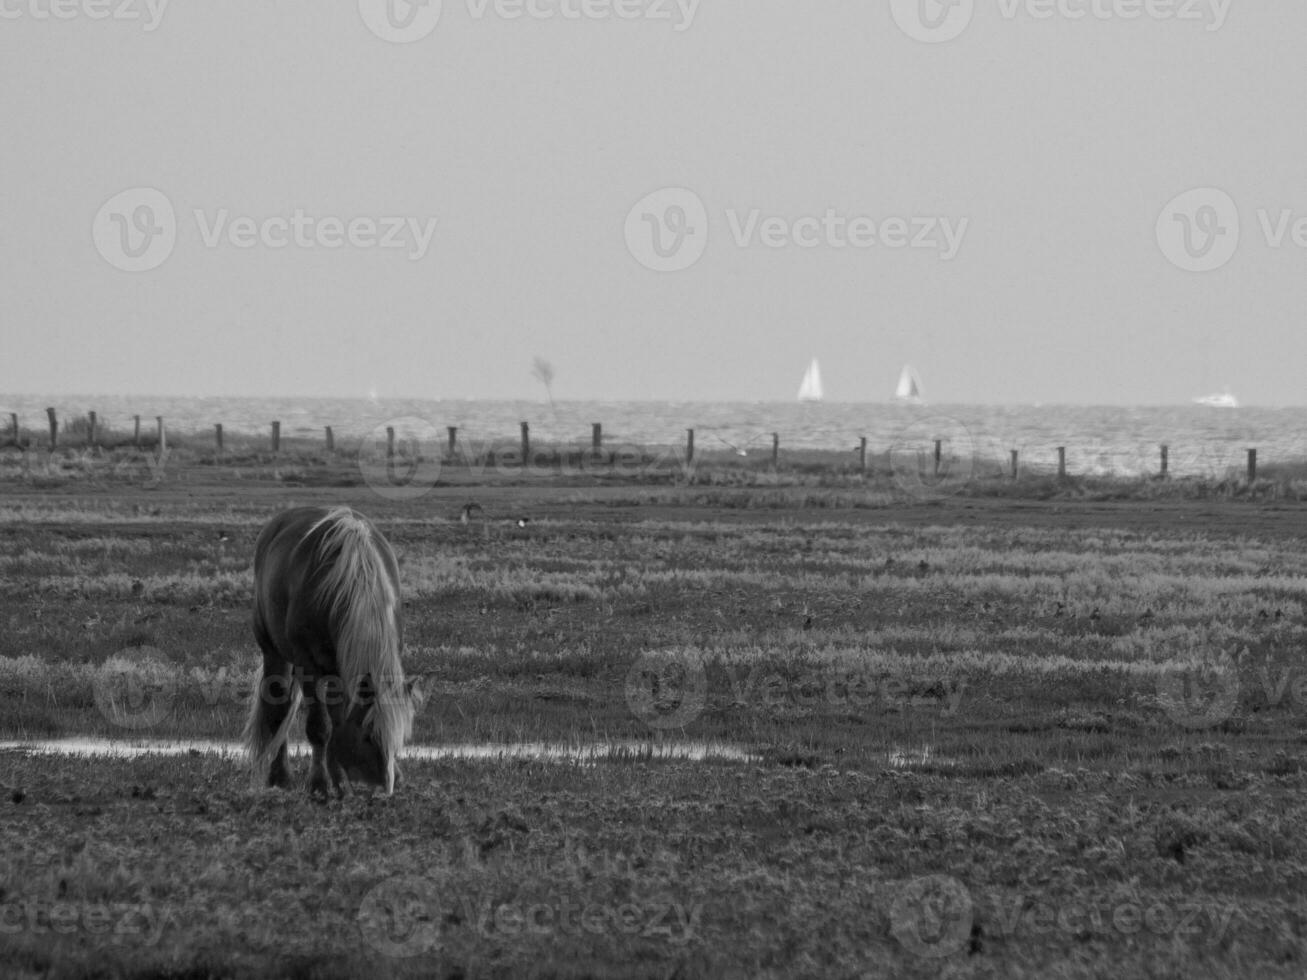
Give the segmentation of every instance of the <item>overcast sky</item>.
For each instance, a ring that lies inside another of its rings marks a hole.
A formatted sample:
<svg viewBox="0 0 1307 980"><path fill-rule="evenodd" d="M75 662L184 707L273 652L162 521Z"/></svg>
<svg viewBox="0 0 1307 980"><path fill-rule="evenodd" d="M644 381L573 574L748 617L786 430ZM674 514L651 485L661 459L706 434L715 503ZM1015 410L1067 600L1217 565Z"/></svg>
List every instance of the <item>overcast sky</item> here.
<svg viewBox="0 0 1307 980"><path fill-rule="evenodd" d="M1301 59L1307 4L1209 0L941 0L573 0L313 3L293 0L0 0L0 175L0 392L247 395L366 395L466 398L538 397L532 356L552 361L558 399L792 400L808 359L819 357L829 399L884 401L905 361L915 365L932 402L1174 403L1227 386L1247 404L1307 404L1307 222L1307 95Z"/></svg>

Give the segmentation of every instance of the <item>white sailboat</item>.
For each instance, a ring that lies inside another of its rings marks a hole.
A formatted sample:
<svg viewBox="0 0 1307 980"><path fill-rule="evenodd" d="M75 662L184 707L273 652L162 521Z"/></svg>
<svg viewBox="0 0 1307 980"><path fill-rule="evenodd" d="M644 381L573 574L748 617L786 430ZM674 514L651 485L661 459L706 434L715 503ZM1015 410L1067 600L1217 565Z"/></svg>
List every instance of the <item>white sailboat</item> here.
<svg viewBox="0 0 1307 980"><path fill-rule="evenodd" d="M1209 407L1228 408L1237 408L1239 405L1237 398L1227 389L1221 393L1197 397L1193 399L1194 403Z"/></svg>
<svg viewBox="0 0 1307 980"><path fill-rule="evenodd" d="M817 359L813 358L803 377L798 393L798 401L809 402L821 401L824 396L819 366Z"/></svg>
<svg viewBox="0 0 1307 980"><path fill-rule="evenodd" d="M920 377L910 365L903 366L894 395L895 400L912 404L918 404L922 402Z"/></svg>

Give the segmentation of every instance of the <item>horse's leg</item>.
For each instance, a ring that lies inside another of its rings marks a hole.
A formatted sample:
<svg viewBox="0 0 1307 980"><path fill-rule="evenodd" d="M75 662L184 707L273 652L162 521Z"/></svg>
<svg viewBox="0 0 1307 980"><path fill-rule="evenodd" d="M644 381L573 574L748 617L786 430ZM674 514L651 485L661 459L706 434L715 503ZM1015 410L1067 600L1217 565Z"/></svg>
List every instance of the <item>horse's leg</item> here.
<svg viewBox="0 0 1307 980"><path fill-rule="evenodd" d="M290 783L287 762L287 738L288 716L294 704L294 690L289 663L279 653L265 630L256 623L255 634L264 656L263 669L252 696L251 710L244 737L249 750L256 785L266 781L267 786L282 787Z"/></svg>
<svg viewBox="0 0 1307 980"><path fill-rule="evenodd" d="M335 676L321 680L319 687L324 690L326 705L331 729L328 739L326 758L326 767L337 797L343 799L348 784L344 769L339 758L336 743L345 732L346 716L343 687L339 678Z"/></svg>
<svg viewBox="0 0 1307 980"><path fill-rule="evenodd" d="M332 721L322 695L320 682L311 676L302 680L302 688L308 707L308 718L306 726L306 734L312 750L312 757L308 787L311 796L326 799L329 795L327 760L327 747L332 733Z"/></svg>

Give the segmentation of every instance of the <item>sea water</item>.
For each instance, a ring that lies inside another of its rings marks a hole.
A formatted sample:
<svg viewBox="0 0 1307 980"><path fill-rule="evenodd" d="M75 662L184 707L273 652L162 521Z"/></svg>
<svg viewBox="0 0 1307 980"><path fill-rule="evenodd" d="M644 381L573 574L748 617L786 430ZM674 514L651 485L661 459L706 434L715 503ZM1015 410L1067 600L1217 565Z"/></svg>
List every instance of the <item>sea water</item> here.
<svg viewBox="0 0 1307 980"><path fill-rule="evenodd" d="M951 452L1002 465L1014 448L1027 466L1055 466L1057 447L1065 447L1069 472L1086 475L1154 473L1159 467L1159 445L1168 445L1171 473L1213 475L1244 464L1248 448L1257 448L1260 464L1307 461L1307 407L1216 409L1198 405L1136 407L864 403L720 402L576 402L294 398L20 395L0 395L0 427L8 424L8 413L18 413L23 428L44 431L47 407L54 407L64 423L95 410L102 428L132 432L133 416L141 415L143 432L152 433L156 415L165 418L169 434L211 437L215 423L222 423L225 434L267 436L272 420L280 421L282 438L322 438L324 426L332 426L337 448L348 448L394 427L400 435L429 442L434 453L444 449L447 426L457 426L461 446L472 451L519 445L521 423L526 421L536 445L590 447L593 422L602 424L604 447L658 452L684 449L687 429L694 429L696 451L767 456L775 433L783 450L822 450L853 455L864 436L873 455L908 440L944 437Z"/></svg>

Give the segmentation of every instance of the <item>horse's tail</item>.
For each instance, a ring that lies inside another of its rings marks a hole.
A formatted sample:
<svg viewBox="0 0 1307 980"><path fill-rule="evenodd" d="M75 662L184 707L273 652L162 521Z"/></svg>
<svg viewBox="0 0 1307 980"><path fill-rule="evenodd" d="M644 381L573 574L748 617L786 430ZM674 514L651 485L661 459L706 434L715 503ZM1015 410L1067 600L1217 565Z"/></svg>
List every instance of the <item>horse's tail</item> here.
<svg viewBox="0 0 1307 980"><path fill-rule="evenodd" d="M318 550L326 570L319 584L318 598L331 612L335 626L337 668L347 697L347 714L358 703L366 680L371 680L371 704L367 709L363 726L374 734L387 759L386 790L393 791L397 757L411 731L414 707L406 691L400 653L400 632L397 614L399 599L397 585L394 581L369 523L348 507L335 507L309 531L325 528Z"/></svg>
<svg viewBox="0 0 1307 980"><path fill-rule="evenodd" d="M299 686L289 677L284 678L285 694L290 700L290 706L276 732L268 732L263 718L269 704L269 687L271 680L262 671L258 671L255 677L249 717L243 735L243 740L250 764L252 781L255 788L262 788L266 783L270 764L288 738L290 727L296 716L302 696Z"/></svg>

